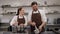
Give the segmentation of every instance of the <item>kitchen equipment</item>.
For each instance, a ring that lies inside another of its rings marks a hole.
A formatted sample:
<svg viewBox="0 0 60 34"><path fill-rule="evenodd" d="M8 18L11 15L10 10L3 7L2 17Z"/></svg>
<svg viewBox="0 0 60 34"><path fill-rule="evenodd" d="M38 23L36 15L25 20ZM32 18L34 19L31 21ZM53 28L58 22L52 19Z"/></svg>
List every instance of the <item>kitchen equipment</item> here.
<svg viewBox="0 0 60 34"><path fill-rule="evenodd" d="M39 33L39 29L35 26L35 31L34 29L35 34L38 34Z"/></svg>

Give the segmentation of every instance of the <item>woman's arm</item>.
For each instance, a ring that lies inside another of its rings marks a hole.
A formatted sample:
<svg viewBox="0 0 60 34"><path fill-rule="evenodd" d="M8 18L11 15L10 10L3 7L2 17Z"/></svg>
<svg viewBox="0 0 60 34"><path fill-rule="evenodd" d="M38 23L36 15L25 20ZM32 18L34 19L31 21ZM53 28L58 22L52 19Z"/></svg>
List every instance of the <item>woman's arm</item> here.
<svg viewBox="0 0 60 34"><path fill-rule="evenodd" d="M17 21L17 16L14 16L10 23L11 26L16 26L18 24Z"/></svg>

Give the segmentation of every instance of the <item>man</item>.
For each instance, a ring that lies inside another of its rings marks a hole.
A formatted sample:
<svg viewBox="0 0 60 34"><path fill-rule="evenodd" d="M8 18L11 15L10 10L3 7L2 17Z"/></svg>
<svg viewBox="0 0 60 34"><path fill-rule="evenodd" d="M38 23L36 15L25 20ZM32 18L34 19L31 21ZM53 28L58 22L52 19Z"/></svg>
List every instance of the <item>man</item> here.
<svg viewBox="0 0 60 34"><path fill-rule="evenodd" d="M35 1L31 3L32 11L33 12L29 12L28 17L28 21L31 27L31 34L36 34L34 33L35 27L36 26L39 30L39 34L41 34L44 30L44 26L45 26L47 21L46 18L44 10L39 10L38 7L37 1L36 3Z"/></svg>

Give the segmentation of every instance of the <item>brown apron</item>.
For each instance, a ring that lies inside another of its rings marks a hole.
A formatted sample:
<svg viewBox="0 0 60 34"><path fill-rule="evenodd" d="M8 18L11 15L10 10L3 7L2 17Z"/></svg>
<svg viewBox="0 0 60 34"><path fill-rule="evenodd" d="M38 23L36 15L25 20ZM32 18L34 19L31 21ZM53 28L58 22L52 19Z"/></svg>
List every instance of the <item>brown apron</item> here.
<svg viewBox="0 0 60 34"><path fill-rule="evenodd" d="M19 16L17 17L18 25L23 24L25 24L25 18L23 17L24 18L19 18Z"/></svg>
<svg viewBox="0 0 60 34"><path fill-rule="evenodd" d="M37 12L39 13L33 13L32 11L32 15L31 18L32 22L35 22L38 29L39 27L42 23L41 15L39 11ZM36 29L35 28L34 26L31 26L31 29L32 31ZM43 30L41 31L44 31L44 27Z"/></svg>

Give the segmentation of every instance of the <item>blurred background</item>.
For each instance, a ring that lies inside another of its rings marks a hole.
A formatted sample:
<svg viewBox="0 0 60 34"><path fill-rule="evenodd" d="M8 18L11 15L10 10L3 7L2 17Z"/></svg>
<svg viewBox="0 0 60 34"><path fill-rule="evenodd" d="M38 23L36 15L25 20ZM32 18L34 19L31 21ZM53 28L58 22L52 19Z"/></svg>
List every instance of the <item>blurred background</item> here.
<svg viewBox="0 0 60 34"><path fill-rule="evenodd" d="M7 28L11 25L9 24L12 18L16 15L17 9L21 6L23 6L25 10L25 14L27 17L28 13L28 12L32 11L31 6L30 7L31 2L36 1L38 3L39 7L39 9L44 10L45 10L45 11L47 18L47 24L45 28L47 32L51 33L55 32L53 33L59 33L60 31L59 32L60 28L60 0L0 0L0 30L1 32L6 31L7 31ZM53 30L55 31L52 31Z"/></svg>

